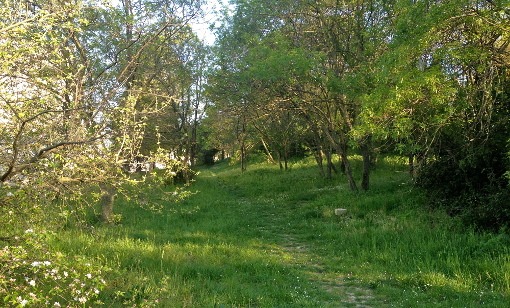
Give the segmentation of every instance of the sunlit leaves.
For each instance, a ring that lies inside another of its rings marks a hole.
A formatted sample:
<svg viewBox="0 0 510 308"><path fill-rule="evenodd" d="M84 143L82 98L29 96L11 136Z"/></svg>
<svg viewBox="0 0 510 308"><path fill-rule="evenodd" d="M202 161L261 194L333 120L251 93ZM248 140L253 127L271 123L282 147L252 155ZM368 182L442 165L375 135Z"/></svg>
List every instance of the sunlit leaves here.
<svg viewBox="0 0 510 308"><path fill-rule="evenodd" d="M181 72L185 56L176 51L192 39L193 35L184 24L197 13L199 2L175 1L158 1L170 10L162 15L144 1L136 1L135 16L127 16L123 8L94 1L41 1L26 3L15 1L2 1L0 23L0 115L2 131L0 142L2 153L0 160L0 181L16 183L18 189L37 200L35 207L53 204L56 197L62 205L79 204L80 211L98 200L86 200L84 192L102 182L118 186L128 178L121 167L139 154L149 117L163 114L162 105L183 99L182 89L190 86L194 78ZM132 38L127 36L126 22L137 22ZM150 80L161 81L154 84Z"/></svg>

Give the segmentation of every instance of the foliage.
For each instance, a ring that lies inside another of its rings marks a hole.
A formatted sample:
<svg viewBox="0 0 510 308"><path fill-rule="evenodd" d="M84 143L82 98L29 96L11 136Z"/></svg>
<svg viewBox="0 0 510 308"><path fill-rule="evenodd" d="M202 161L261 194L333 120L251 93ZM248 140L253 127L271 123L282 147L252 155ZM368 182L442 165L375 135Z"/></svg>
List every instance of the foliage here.
<svg viewBox="0 0 510 308"><path fill-rule="evenodd" d="M468 226L472 224L485 229L496 231L500 229L509 227L510 209L507 201L509 196L510 188L504 174L509 167L510 162L506 154L506 142L496 142L498 137L494 136L484 143L469 149L470 153L459 152L454 155L441 158L428 164L424 167L417 180L418 185L427 189L432 199L432 205L444 208L453 215L460 215Z"/></svg>
<svg viewBox="0 0 510 308"><path fill-rule="evenodd" d="M46 307L50 306L79 307L102 304L97 295L104 287L105 268L80 257L72 258L47 245L54 232L72 228L93 229L100 220L119 225L125 220L122 215L113 211L114 197L130 199L132 203L158 213L163 203L176 203L191 194L176 187L163 187L163 182L150 180L147 174L130 174L139 165L165 164L169 176L186 169L190 159L182 161L179 152L172 158L169 151L194 145L194 141L183 145L181 139L189 133L178 129L169 142L160 143L157 118L171 118L176 126L196 126L198 112L194 118L195 124L190 125L192 111L189 87L195 87L193 94L198 93L199 83L198 52L204 52L187 23L199 13L201 1L157 1L129 0L111 4L104 1L0 1L0 195L0 222L2 226L0 239L5 246L0 253L0 306ZM189 102L185 110L171 110L182 101ZM200 98L193 96L195 105L201 104ZM22 231L34 229L37 233Z"/></svg>
<svg viewBox="0 0 510 308"><path fill-rule="evenodd" d="M196 130L197 112L193 124L188 125L192 112L191 101L186 90L198 83L197 66L201 63L195 55L201 47L186 22L198 13L200 1L158 1L166 11L160 11L148 1L133 1L110 5L97 1L76 2L44 1L29 3L2 1L0 28L2 35L0 42L0 125L1 129L0 188L2 194L10 193L15 200L6 208L19 214L19 223L23 225L24 217L38 223L48 218L41 212L54 210L57 203L65 225L71 215L81 216L104 196L112 200L117 193L124 194L129 193L122 188L124 183L132 183L131 171L141 169L142 165L166 164L175 173L180 166L187 166L192 159L181 157L183 153L191 153L195 146L196 140L181 141L190 133L189 125ZM176 128L158 127L162 120L173 124ZM183 101L189 102L185 111L176 106ZM102 215L111 215L112 211L107 209Z"/></svg>
<svg viewBox="0 0 510 308"><path fill-rule="evenodd" d="M508 1L399 1L278 1L279 5L257 0L232 1L235 8L218 29L218 38L214 66L210 75L209 97L215 106L213 116L221 114L215 121L222 123L221 132L226 137L225 126L233 127L237 142L227 142L229 147L261 143L270 161L291 143L308 148L314 155L322 175L332 179L332 171L343 170L352 190L357 190L356 173L361 169L361 187L365 190L369 188L370 175L380 151L389 151L408 157L410 175L439 198L439 202L456 213L464 212L467 222L497 228L504 224L506 208L500 201L507 188L503 174L508 172L509 91L508 74L510 32L507 26L509 17ZM352 168L348 153L352 148L363 156L363 167L357 170ZM337 168L331 159L334 153L340 155L341 168ZM464 195L460 201L451 198ZM488 222L492 216L497 222ZM235 127L232 123L243 123Z"/></svg>

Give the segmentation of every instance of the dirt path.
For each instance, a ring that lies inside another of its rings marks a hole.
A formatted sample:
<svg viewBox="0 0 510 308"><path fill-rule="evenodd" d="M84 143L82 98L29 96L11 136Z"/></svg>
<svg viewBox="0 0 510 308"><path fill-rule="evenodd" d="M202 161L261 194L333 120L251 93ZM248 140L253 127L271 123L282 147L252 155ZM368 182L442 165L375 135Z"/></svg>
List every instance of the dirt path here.
<svg viewBox="0 0 510 308"><path fill-rule="evenodd" d="M335 273L331 273L321 264L314 258L310 248L306 245L297 241L292 235L281 236L285 243L282 248L285 252L293 255L294 265L297 266L306 267L311 282L320 286L323 290L332 295L332 298L338 299L322 303L327 307L348 307L365 308L380 307L377 305L374 306L375 297L370 289L355 285L353 283L346 281L345 276L340 276Z"/></svg>

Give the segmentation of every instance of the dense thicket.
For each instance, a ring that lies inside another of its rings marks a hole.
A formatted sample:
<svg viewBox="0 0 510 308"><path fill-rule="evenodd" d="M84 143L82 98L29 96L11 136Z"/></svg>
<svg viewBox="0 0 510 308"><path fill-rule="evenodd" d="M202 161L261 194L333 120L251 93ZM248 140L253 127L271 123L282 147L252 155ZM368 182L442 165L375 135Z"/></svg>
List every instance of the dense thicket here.
<svg viewBox="0 0 510 308"><path fill-rule="evenodd" d="M379 151L392 151L408 157L411 175L454 214L469 209L470 220L493 226L506 225L509 206L504 201L508 189L509 151L509 90L510 38L508 1L486 1L456 0L452 1L364 0L336 1L288 0L280 1L237 0L233 11L226 15L218 33L215 66L209 77L209 96L214 103L208 118L215 123L208 128L216 138L209 140L216 149L238 150L243 169L247 151L252 147L263 148L270 160L287 160L292 147L304 147L317 158L319 169L324 176L331 177L332 172L342 170L352 190L358 190L357 178L361 178L361 189L368 189L370 172ZM348 154L354 150L364 158L360 177L352 170ZM339 155L342 164L337 168L332 160L333 152Z"/></svg>

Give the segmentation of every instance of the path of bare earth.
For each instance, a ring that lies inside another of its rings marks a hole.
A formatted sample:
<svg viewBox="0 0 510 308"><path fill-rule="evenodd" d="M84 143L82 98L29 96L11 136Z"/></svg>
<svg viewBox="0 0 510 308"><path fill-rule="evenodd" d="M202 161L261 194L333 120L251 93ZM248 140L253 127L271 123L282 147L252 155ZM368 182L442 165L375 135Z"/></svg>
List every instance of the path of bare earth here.
<svg viewBox="0 0 510 308"><path fill-rule="evenodd" d="M312 283L316 283L321 288L328 293L332 295L333 300L323 303L327 307L350 307L365 308L378 307L375 303L377 302L374 297L371 290L363 286L354 284L350 282L346 281L346 276L329 272L328 269L314 258L310 247L298 241L291 235L285 235L281 237L284 241L283 249L288 253L293 255L297 266L306 266L308 274Z"/></svg>
<svg viewBox="0 0 510 308"><path fill-rule="evenodd" d="M304 269L310 282L331 295L331 300L321 303L322 307L334 308L353 307L362 308L381 307L386 305L374 297L372 290L366 286L356 282L347 274L339 273L329 268L321 262L322 257L315 252L317 248L310 245L299 239L300 234L294 234L285 231L282 214L277 212L275 213L266 213L263 219L270 222L261 227L262 231L270 233L272 238L278 237L280 240L276 243L279 250L277 253L284 254L287 261L291 265Z"/></svg>

